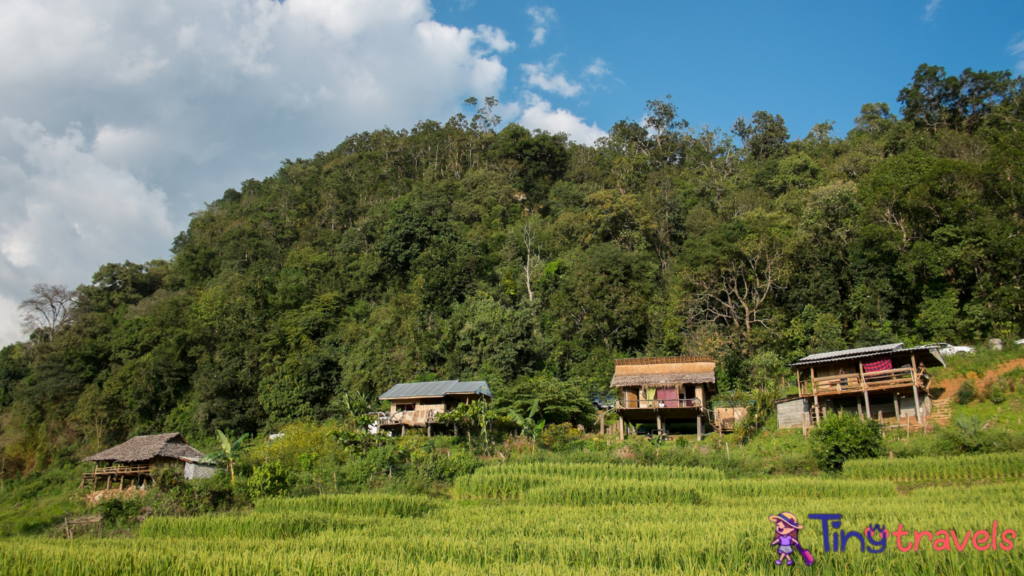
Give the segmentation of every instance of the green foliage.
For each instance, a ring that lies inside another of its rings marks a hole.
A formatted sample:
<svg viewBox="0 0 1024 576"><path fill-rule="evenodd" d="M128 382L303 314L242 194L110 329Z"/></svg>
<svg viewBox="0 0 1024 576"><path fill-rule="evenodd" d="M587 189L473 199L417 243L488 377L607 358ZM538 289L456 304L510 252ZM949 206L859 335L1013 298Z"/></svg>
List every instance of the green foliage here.
<svg viewBox="0 0 1024 576"><path fill-rule="evenodd" d="M557 451L566 449L575 442L581 439L582 433L571 424L567 422L551 425L545 428L538 437L538 445L546 449Z"/></svg>
<svg viewBox="0 0 1024 576"><path fill-rule="evenodd" d="M113 528L127 528L138 524L138 519L142 512L143 504L141 500L137 498L119 498L115 497L103 501L96 507L106 527Z"/></svg>
<svg viewBox="0 0 1024 576"><path fill-rule="evenodd" d="M494 388L497 398L495 408L500 411L545 421L549 424L571 423L589 425L593 420L595 408L577 380L561 381L546 373L542 373L531 377L520 377L510 384Z"/></svg>
<svg viewBox="0 0 1024 576"><path fill-rule="evenodd" d="M286 495L290 485L288 474L280 462L269 462L254 468L246 483L246 488L253 499Z"/></svg>
<svg viewBox="0 0 1024 576"><path fill-rule="evenodd" d="M971 402L976 396L976 388L973 380L967 380L962 383L958 389L955 397L957 402L962 405L965 405Z"/></svg>
<svg viewBox="0 0 1024 576"><path fill-rule="evenodd" d="M882 450L882 436L878 424L872 420L863 421L855 415L833 412L811 431L811 440L816 461L819 468L824 471L842 471L845 460L878 457Z"/></svg>
<svg viewBox="0 0 1024 576"><path fill-rule="evenodd" d="M1024 253L1024 140L1021 79L1009 73L967 70L956 77L924 64L900 93L902 120L883 103L865 104L848 136L836 137L831 122L818 123L803 139L792 137L782 116L760 111L726 129L689 127L670 98L647 100L644 121L620 120L592 147L569 142L565 137L500 123L494 98L467 102L473 112L399 131L385 129L351 135L330 151L286 162L269 178L245 181L193 215L187 229L173 241L171 261L104 264L79 293L70 321L44 338L0 350L0 419L11 464L20 474L72 461L76 451L114 445L136 434L178 431L199 442L221 430L237 435L276 431L299 419L317 425L339 417L336 436L280 456L288 472L307 461L300 485L318 492L339 469L339 484L366 485L395 470L397 448L360 434L357 417L394 383L458 378L489 380L496 395L494 408L528 435L540 424L591 424L594 394L608 395L614 358L705 353L716 357L720 389L750 391L751 423L741 429L751 444L770 424L774 382L788 363L804 354L855 345L929 341L978 342L995 335L1008 339L1024 321L1024 297L1018 287L1019 254ZM979 348L974 358L953 358L936 379L1024 356L1024 346L997 353ZM501 434L503 425L477 416L471 430ZM243 475L262 463L257 455L243 455L238 462Z"/></svg>

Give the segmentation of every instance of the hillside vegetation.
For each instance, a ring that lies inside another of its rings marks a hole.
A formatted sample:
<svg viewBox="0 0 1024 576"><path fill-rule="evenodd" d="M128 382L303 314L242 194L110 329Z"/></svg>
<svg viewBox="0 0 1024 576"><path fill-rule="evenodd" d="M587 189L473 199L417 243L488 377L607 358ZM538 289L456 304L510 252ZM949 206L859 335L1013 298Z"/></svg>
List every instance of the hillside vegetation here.
<svg viewBox="0 0 1024 576"><path fill-rule="evenodd" d="M900 115L884 104L866 104L846 137L836 136L827 120L802 137L790 134L782 117L759 110L727 130L690 126L669 99L649 101L642 121L622 120L593 148L569 142L566 136L532 132L493 117L491 100L445 122L423 121L408 131L381 130L351 136L332 151L285 162L271 178L247 181L194 214L188 229L174 240L172 260L105 265L73 294L41 286L38 296L64 298L68 312L53 319L38 315L31 339L0 351L0 439L8 475L62 465L135 434L178 431L197 443L219 428L237 434L274 430L293 420L321 421L362 412L393 383L426 379L487 379L504 407L539 396L550 405L575 407L544 414L548 423L589 421L589 394L607 391L614 358L641 355L712 354L719 360L719 388L743 391L778 379L787 362L812 351L896 341L978 342L991 336L1015 337L1024 318L1021 257L1024 245L1024 80L1007 72L964 72L957 77L923 64L899 95Z"/></svg>

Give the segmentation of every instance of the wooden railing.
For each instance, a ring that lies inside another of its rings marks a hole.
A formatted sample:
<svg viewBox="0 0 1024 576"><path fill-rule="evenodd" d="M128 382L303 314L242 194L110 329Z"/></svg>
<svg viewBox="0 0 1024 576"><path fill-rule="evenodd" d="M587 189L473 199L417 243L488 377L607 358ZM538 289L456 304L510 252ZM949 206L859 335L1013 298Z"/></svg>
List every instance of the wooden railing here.
<svg viewBox="0 0 1024 576"><path fill-rule="evenodd" d="M682 408L702 408L701 399L691 398L683 399L659 399L649 400L645 399L629 400L621 400L616 402L616 408L629 409Z"/></svg>
<svg viewBox="0 0 1024 576"><path fill-rule="evenodd" d="M152 473L152 467L148 465L120 466L106 467L100 468L98 467L92 471L84 473L85 476L130 476L148 474Z"/></svg>
<svg viewBox="0 0 1024 576"><path fill-rule="evenodd" d="M914 385L921 381L919 374L916 378L912 368L900 368L891 370L864 373L863 377L859 374L845 374L815 378L809 381L801 381L800 386L800 396L808 396L833 394Z"/></svg>
<svg viewBox="0 0 1024 576"><path fill-rule="evenodd" d="M414 410L398 411L392 414L386 413L378 417L378 425L395 425L404 424L408 425L419 424L432 424L437 422L437 415L443 413L443 410L432 409L427 411L423 419L418 418L418 412L424 412Z"/></svg>

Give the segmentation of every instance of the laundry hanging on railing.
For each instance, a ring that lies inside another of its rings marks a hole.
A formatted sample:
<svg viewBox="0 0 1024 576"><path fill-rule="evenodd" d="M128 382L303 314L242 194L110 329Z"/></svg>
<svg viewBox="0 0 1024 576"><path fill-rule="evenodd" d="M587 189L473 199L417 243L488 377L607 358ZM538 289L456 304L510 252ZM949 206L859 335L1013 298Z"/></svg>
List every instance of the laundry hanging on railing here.
<svg viewBox="0 0 1024 576"><path fill-rule="evenodd" d="M865 373L874 372L887 371L893 369L892 361L891 357L863 364L863 370Z"/></svg>

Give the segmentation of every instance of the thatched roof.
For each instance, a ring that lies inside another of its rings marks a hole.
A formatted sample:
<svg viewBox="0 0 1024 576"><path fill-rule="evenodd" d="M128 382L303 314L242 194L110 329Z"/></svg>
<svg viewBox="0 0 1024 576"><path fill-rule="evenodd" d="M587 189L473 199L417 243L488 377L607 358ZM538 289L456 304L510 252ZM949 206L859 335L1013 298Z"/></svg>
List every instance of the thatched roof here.
<svg viewBox="0 0 1024 576"><path fill-rule="evenodd" d="M191 461L196 461L203 458L204 454L187 444L180 433L167 433L167 434L136 436L126 442L83 459L83 462L112 462L125 463L144 462L159 457L172 458Z"/></svg>
<svg viewBox="0 0 1024 576"><path fill-rule="evenodd" d="M717 393L714 358L707 356L687 356L685 357L670 357L621 359L615 361L615 372L611 383L612 387L627 387L670 388L688 384L707 384L711 394Z"/></svg>

